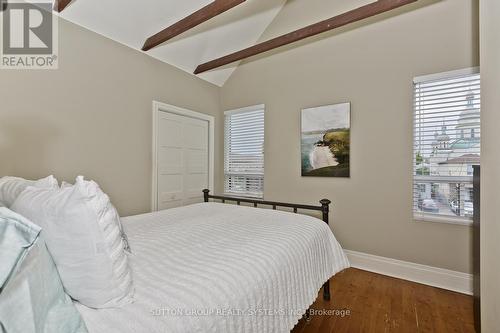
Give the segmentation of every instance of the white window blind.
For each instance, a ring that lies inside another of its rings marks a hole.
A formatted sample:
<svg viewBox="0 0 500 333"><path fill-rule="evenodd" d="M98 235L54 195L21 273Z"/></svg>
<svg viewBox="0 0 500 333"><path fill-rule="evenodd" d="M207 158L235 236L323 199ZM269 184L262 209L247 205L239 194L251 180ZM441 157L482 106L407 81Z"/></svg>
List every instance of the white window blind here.
<svg viewBox="0 0 500 333"><path fill-rule="evenodd" d="M264 176L264 105L257 106L231 111L225 111L225 193L234 195L261 198L263 197Z"/></svg>
<svg viewBox="0 0 500 333"><path fill-rule="evenodd" d="M414 82L414 158L413 167L414 182L413 187L414 215L416 219L423 220L462 223L467 223L471 220L474 209L473 205L472 166L480 164L480 75L476 69L470 69L416 78Z"/></svg>

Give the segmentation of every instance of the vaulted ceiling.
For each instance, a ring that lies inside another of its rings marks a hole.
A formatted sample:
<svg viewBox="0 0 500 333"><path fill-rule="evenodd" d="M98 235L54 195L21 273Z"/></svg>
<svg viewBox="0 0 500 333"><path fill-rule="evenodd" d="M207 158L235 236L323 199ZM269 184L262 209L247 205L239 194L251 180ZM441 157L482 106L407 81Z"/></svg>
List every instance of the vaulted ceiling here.
<svg viewBox="0 0 500 333"><path fill-rule="evenodd" d="M190 73L200 64L221 56L255 44L266 29L281 9L286 0L267 0L263 1L247 1L172 39L148 51L147 54ZM146 39L212 2L212 0L105 0L74 0L59 14L63 18L140 51ZM239 64L235 63L200 75L198 76L221 87Z"/></svg>

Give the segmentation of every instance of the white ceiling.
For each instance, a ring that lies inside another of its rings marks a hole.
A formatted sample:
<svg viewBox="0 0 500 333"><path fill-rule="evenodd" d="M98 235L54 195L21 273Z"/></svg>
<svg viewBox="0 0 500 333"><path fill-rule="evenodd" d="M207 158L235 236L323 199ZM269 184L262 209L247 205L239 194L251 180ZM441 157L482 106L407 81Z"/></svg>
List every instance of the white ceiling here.
<svg viewBox="0 0 500 333"><path fill-rule="evenodd" d="M282 8L286 0L265 0L257 1L249 0L242 4L155 48L144 53L191 73L200 64L238 50L255 44L262 34ZM101 0L75 0L60 14L63 18L135 49L140 50L147 38L212 2L212 0ZM198 75L202 78L217 85L222 86L236 68L237 64L233 64L228 66Z"/></svg>

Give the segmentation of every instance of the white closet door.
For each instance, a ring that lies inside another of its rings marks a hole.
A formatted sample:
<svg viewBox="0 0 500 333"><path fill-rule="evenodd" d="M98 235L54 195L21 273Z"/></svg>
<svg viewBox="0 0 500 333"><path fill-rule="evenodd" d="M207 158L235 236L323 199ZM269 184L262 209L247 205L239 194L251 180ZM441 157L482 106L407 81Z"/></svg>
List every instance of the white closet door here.
<svg viewBox="0 0 500 333"><path fill-rule="evenodd" d="M203 201L202 189L209 187L209 125L208 121L166 112L159 112L158 123L157 162L158 160L157 173L157 199L159 210L186 205Z"/></svg>

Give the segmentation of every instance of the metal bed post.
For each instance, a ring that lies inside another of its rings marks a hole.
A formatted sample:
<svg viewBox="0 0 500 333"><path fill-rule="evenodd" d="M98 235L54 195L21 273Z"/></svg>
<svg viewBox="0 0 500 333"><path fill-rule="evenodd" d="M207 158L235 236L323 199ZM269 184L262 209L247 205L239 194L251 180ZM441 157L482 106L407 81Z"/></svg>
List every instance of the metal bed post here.
<svg viewBox="0 0 500 333"><path fill-rule="evenodd" d="M331 201L327 199L321 199L320 202L322 206L322 214L323 220L328 226L329 224L329 206L331 203ZM323 288L323 299L328 302L331 298L330 293L330 281L328 280L324 283Z"/></svg>

